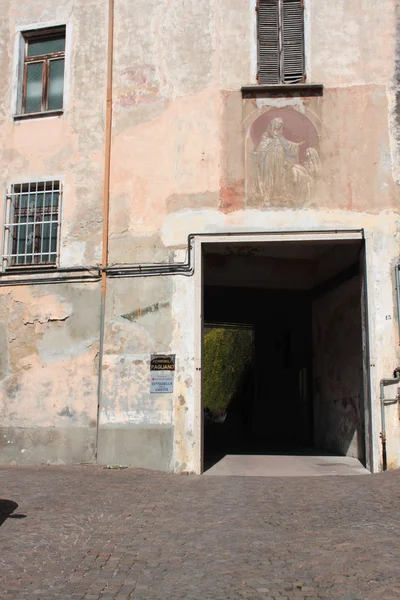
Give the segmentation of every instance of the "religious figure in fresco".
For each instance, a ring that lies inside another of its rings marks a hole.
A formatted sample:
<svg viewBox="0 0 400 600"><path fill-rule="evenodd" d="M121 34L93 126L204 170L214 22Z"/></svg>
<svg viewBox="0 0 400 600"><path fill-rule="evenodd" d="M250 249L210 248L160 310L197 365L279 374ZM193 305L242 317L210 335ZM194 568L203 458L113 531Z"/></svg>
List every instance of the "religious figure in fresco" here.
<svg viewBox="0 0 400 600"><path fill-rule="evenodd" d="M319 156L317 151L313 148L308 148L305 154L306 158L304 162L304 166L307 170L311 177L315 179L319 177L321 168L321 164Z"/></svg>
<svg viewBox="0 0 400 600"><path fill-rule="evenodd" d="M277 199L288 199L296 197L303 199L310 196L312 187L320 174L320 161L318 153L314 148L307 148L303 165L299 161L300 147L307 142L296 143L288 140L283 134L283 120L279 118L274 118L260 140L253 153L253 162L255 170L257 190L258 194L266 201L272 198Z"/></svg>

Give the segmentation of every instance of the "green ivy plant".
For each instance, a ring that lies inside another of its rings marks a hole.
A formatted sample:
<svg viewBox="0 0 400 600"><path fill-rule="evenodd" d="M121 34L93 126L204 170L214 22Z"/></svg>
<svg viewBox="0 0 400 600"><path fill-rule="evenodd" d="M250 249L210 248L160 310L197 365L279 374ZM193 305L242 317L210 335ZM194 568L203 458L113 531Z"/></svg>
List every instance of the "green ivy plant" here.
<svg viewBox="0 0 400 600"><path fill-rule="evenodd" d="M226 327L204 328L204 359L203 363L204 375L203 391L204 407L209 409L214 414L219 414L225 411L232 400L240 385L242 379L247 369L251 365L253 350L253 333L252 329Z"/></svg>

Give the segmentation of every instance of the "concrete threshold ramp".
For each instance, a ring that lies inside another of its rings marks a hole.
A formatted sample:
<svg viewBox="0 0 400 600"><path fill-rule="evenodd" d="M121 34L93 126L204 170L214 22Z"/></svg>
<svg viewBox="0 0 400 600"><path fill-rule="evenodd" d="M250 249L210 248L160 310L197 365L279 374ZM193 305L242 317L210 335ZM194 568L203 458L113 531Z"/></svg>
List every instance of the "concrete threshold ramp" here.
<svg viewBox="0 0 400 600"><path fill-rule="evenodd" d="M205 472L204 475L211 476L247 476L270 477L299 477L322 476L342 476L367 475L371 473L356 459L351 457L335 456L259 455L227 455Z"/></svg>

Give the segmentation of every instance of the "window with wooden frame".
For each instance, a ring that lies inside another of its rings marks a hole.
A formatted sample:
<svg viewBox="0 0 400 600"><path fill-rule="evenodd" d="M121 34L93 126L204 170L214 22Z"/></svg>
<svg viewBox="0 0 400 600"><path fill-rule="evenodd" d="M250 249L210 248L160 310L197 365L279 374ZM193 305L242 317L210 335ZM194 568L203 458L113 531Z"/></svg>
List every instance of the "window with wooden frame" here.
<svg viewBox="0 0 400 600"><path fill-rule="evenodd" d="M258 84L284 84L305 83L304 28L304 5L303 0L257 0L258 63Z"/></svg>
<svg viewBox="0 0 400 600"><path fill-rule="evenodd" d="M24 48L24 62L21 109L23 114L41 113L51 111L62 110L63 106L65 56L65 26L40 30L23 32Z"/></svg>
<svg viewBox="0 0 400 600"><path fill-rule="evenodd" d="M59 256L59 247L61 204L61 198L62 192L61 181L46 181L13 184L6 196L5 209L5 220L3 242L3 268L34 265L44 265L55 266Z"/></svg>

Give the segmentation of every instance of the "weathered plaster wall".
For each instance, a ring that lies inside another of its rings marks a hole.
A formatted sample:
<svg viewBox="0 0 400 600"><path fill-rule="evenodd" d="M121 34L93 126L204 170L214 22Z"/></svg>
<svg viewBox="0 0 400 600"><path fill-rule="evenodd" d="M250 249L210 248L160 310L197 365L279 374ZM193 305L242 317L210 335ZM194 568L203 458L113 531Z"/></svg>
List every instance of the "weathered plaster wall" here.
<svg viewBox="0 0 400 600"><path fill-rule="evenodd" d="M396 36L396 3L388 0L373 4L367 0L354 0L350 3L345 0L336 0L334 11L329 1L307 0L311 26L310 36L312 76L314 81L321 81L329 87L355 87L360 85L379 84L386 86L393 79L393 61ZM382 45L382 51L377 52L377 48Z"/></svg>
<svg viewBox="0 0 400 600"><path fill-rule="evenodd" d="M398 255L397 77L395 73L396 2L336 1L333 11L330 0L307 0L307 80L325 84L323 96L243 98L239 87L256 81L255 1L234 0L123 0L115 4L115 27L110 226L110 264L183 261L189 232L263 231L297 229L366 228L367 244L374 469L379 467L379 411L377 391L380 377L390 375L397 362L398 331L394 313L393 268ZM2 183L59 176L64 182L61 265L97 265L101 255L102 202L106 68L107 2L86 0L25 3L15 0L5 0L1 24L0 69L4 83L0 92L0 178ZM99 460L189 471L197 467L199 442L196 426L198 409L195 405L195 278L177 276L110 280L108 287L103 389L99 438ZM20 122L12 121L14 53L16 30L39 22L49 24L67 23L70 39L66 112L62 117ZM0 336L6 336L10 355L1 359L0 374L11 372L25 382L14 398L25 408L29 381L19 357L43 353L43 338L47 349L36 370L55 388L60 371L49 362L67 336L74 353L81 347L67 327L70 319L82 309L70 299L74 285L60 295L74 305L69 319L39 324L46 332L20 320L33 301L25 289L4 290L4 298L23 298L5 310ZM257 150L251 135L258 118L270 124L272 111L282 115L284 136L292 143L307 142L284 194L274 193L253 199L250 192L254 176L248 157ZM152 352L177 353L176 387L173 396L151 397L148 388L148 361ZM95 415L97 402L94 381L89 410L80 385L82 374L91 372L96 352L94 346L77 357L63 358L74 393L74 411ZM389 464L400 465L397 412L389 414ZM306 172L306 149L313 148L317 145L321 169L312 181ZM54 420L49 405L45 404L44 425L61 428L65 415ZM59 307L59 286L48 289L45 305ZM300 120L314 128L315 136L302 140ZM2 403L9 415L9 392L3 392ZM95 322L99 303L89 294ZM20 427L24 416L18 413L10 426ZM12 336L17 335L17 352L11 354ZM292 190L301 185L303 191L296 196Z"/></svg>
<svg viewBox="0 0 400 600"><path fill-rule="evenodd" d="M188 212L209 209L235 211L246 206L246 182L252 178L244 155L251 126L258 117L272 110L289 114L291 109L310 121L317 134L322 167L317 195L288 205L279 198L262 208L336 208L374 212L395 206L398 191L392 176L391 140L388 122L390 103L388 91L392 84L394 64L395 16L393 4L388 0L385 7L366 7L364 2L357 2L357 7L341 2L334 12L338 23L345 19L346 27L327 27L332 10L329 2L307 2L310 23L308 64L312 79L325 85L323 97L264 98L242 101L240 86L254 81L254 14L250 3L203 2L159 2L147 3L146 18L141 10L131 12L123 2L117 9L116 24L115 104L112 173L114 203L111 209L112 232L110 250L111 262L143 261L156 255L172 261L172 248L164 248L158 234L172 214L183 218ZM377 53L374 44L385 38L385 52ZM128 49L122 30L133 35ZM183 228L180 245L185 242L187 230ZM195 41L196 53L190 52ZM238 36L233 44L233 33Z"/></svg>
<svg viewBox="0 0 400 600"><path fill-rule="evenodd" d="M0 449L3 462L73 462L93 459L95 448L96 422L96 396L98 364L99 291L98 284L69 284L1 288L0 301L0 313L2 340L2 351L0 393Z"/></svg>
<svg viewBox="0 0 400 600"><path fill-rule="evenodd" d="M314 401L314 437L317 448L365 460L364 403L361 324L361 285L359 277L355 277L313 302L313 353Z"/></svg>
<svg viewBox="0 0 400 600"><path fill-rule="evenodd" d="M61 247L61 265L66 266L99 264L101 254L103 166L104 160L104 116L105 112L107 5L93 0L57 0L50 3L42 1L31 3L4 0L2 4L0 60L0 69L3 84L0 91L0 180L3 186L12 182L31 181L60 178L64 185L64 196L62 208ZM21 31L35 27L66 25L67 29L64 112L63 116L15 121L18 62L18 42Z"/></svg>
<svg viewBox="0 0 400 600"><path fill-rule="evenodd" d="M12 182L36 181L46 179L61 179L63 187L60 264L64 267L97 265L101 256L103 168L104 156L104 110L105 106L107 5L91 0L56 0L50 3L40 0L34 3L5 0L1 4L0 37L0 70L2 82L0 93L0 177L2 190ZM76 283L38 286L0 287L0 342L1 346L0 387L0 454L2 462L25 462L29 463L89 461L94 459L96 431L100 289L97 283ZM35 27L65 25L67 29L64 111L63 116L15 121L18 57L18 42L21 31Z"/></svg>
<svg viewBox="0 0 400 600"><path fill-rule="evenodd" d="M103 368L103 385L100 412L98 462L103 463L112 463L167 470L193 470L191 448L194 442L193 421L194 417L193 396L194 363L193 356L193 315L186 315L185 310L193 305L193 288L189 279L179 277L141 278L113 280L109 281ZM150 357L152 353L177 354L176 374L173 395L150 393Z"/></svg>
<svg viewBox="0 0 400 600"><path fill-rule="evenodd" d="M183 260L187 235L191 232L256 231L365 227L368 237L368 275L372 366L372 388L375 469L379 461L379 418L376 389L379 378L390 372L396 363L397 327L394 316L392 268L398 256L398 185L394 177L395 161L391 120L396 28L395 5L389 0L376 4L364 1L331 3L326 0L307 0L307 80L324 84L323 96L262 97L243 99L239 87L255 82L256 56L254 2L176 1L146 3L146 10L131 10L125 2L117 7L115 63L110 262L167 262ZM251 141L251 128L260 117L269 122L271 113L283 120L286 140L301 143L301 133L291 115L299 115L316 133L306 148L317 144L321 164L318 179L303 195L278 194L253 200L250 191L254 175L248 156L255 148ZM156 282L154 301L172 306L172 335L175 343L167 347L178 355L177 379L184 379L180 359L194 361L194 309L170 291L161 278ZM179 451L174 447L172 465L177 470L193 468L192 443L186 433L193 431L195 393L190 386L184 392L186 412L175 411L172 421L180 436ZM166 349L165 339L158 343L153 334L160 312L150 313L143 325L150 338L144 355ZM171 284L183 294L194 294L194 280L176 276ZM132 283L146 295L147 281L138 279ZM399 440L392 446L393 460L400 462ZM110 310L110 323L121 318L119 310ZM140 403L150 403L150 395L140 392ZM171 405L179 408L177 389L171 399ZM164 318L169 321L171 314L164 309ZM129 48L123 30L130 38Z"/></svg>
<svg viewBox="0 0 400 600"><path fill-rule="evenodd" d="M173 400L170 394L150 394L150 355L156 348L159 353L171 353L173 323L172 318L171 297L173 281L169 278L152 278L110 280L108 288L107 326L105 330L102 397L100 409L99 452L98 461L169 470L171 465L173 416Z"/></svg>

